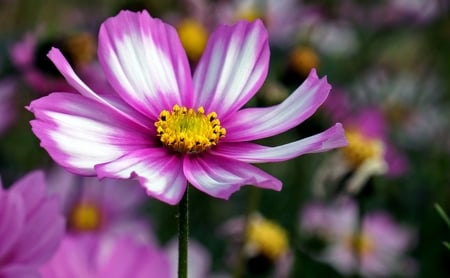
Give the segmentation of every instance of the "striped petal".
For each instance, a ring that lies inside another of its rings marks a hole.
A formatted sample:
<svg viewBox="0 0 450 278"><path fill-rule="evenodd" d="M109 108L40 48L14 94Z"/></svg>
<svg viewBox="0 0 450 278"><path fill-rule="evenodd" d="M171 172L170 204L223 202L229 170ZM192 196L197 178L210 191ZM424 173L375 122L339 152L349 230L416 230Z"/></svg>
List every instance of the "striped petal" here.
<svg viewBox="0 0 450 278"><path fill-rule="evenodd" d="M133 150L149 146L153 144L149 138L153 138L154 130L141 128L146 125L150 127L150 123L143 123L139 125L118 114L110 113L110 109L95 101L76 94L62 93L54 93L46 97L33 101L28 108L37 118L31 122L33 132L41 140L41 145L57 163L73 173L84 175L94 175L94 165L111 161ZM122 102L121 107L128 114L133 116L137 113L130 108L124 109L128 106ZM109 96L111 102L121 103L118 97Z"/></svg>
<svg viewBox="0 0 450 278"><path fill-rule="evenodd" d="M137 178L142 186L147 190L148 195L170 204L177 204L185 192L187 181L183 174L181 159L177 155L169 154L165 149L159 148L148 148L129 153L111 162L95 166L96 174L101 178L107 177L114 178L121 178L125 179L132 178Z"/></svg>
<svg viewBox="0 0 450 278"><path fill-rule="evenodd" d="M122 98L133 107L142 113L156 119L162 109L170 109L176 104L190 106L192 97L192 79L187 57L175 29L171 26L158 19L153 18L145 11L136 13L128 11L122 11L116 16L105 21L100 28L98 54L100 62L108 80Z"/></svg>
<svg viewBox="0 0 450 278"><path fill-rule="evenodd" d="M110 109L109 113L117 114L134 122L141 125L141 122L130 115L127 111L123 111L109 102L106 98L105 94L112 92L103 92L104 94L100 95L90 89L76 74L73 69L68 62L59 49L52 48L48 55L48 56L52 61L69 84L75 89L82 95L99 103Z"/></svg>
<svg viewBox="0 0 450 278"><path fill-rule="evenodd" d="M313 69L304 83L300 86L285 100L281 104L270 107L262 108L249 108L243 109L235 113L221 124L227 129L227 136L222 140L228 142L247 141L251 141L275 135L290 129L296 126L311 116L326 99L331 89L330 85L325 78L319 79L315 70Z"/></svg>
<svg viewBox="0 0 450 278"><path fill-rule="evenodd" d="M287 144L275 147L267 147L251 143L244 142L238 143L225 143L220 144L215 148L209 151L215 155L237 160L248 163L255 163L278 162L288 160L304 154L323 152L336 148L346 146L347 143L341 123L336 125L323 132L313 136Z"/></svg>
<svg viewBox="0 0 450 278"><path fill-rule="evenodd" d="M232 26L221 26L211 35L204 53L198 64L194 74L194 107L203 106L207 112L215 111L222 120L243 106L261 87L267 75L269 62L269 51L267 31L259 19L251 23L242 21Z"/></svg>
<svg viewBox="0 0 450 278"><path fill-rule="evenodd" d="M255 166L228 158L223 158L208 154L195 156L185 156L183 169L186 177L191 184L198 189L214 197L227 199L243 185L253 185L259 187L280 191L282 185L280 181Z"/></svg>

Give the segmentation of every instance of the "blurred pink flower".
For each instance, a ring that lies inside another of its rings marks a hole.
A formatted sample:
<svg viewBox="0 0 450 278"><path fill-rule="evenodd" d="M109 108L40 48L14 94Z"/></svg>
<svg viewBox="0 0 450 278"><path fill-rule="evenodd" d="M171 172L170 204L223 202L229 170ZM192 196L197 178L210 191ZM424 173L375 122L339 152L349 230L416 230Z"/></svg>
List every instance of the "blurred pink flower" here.
<svg viewBox="0 0 450 278"><path fill-rule="evenodd" d="M139 238L153 240L148 219L144 219L142 215L139 215L139 211L148 199L143 188L140 187L136 181L107 179L100 181L96 178L82 177L71 174L60 168L55 168L48 176L48 183L51 190L61 197L61 206L63 213L67 216L68 231L75 233L91 232L119 234L130 233Z"/></svg>
<svg viewBox="0 0 450 278"><path fill-rule="evenodd" d="M0 277L4 278L31 277L36 277L38 268L51 258L62 238L64 231L64 219L58 208L58 199L54 196L47 195L43 172L36 171L30 173L11 186L8 190L4 190L0 183Z"/></svg>
<svg viewBox="0 0 450 278"><path fill-rule="evenodd" d="M164 252L157 247L140 241L132 237L123 236L108 236L97 234L87 234L79 235L67 234L56 253L50 261L41 268L41 274L43 278L78 278L82 277L109 278L125 278L129 277L138 278L151 277L170 278L173 270L169 268L169 262L167 257Z"/></svg>
<svg viewBox="0 0 450 278"><path fill-rule="evenodd" d="M352 115L347 115L347 119L342 120L349 128L347 129L358 132L369 141L372 140L379 140L383 147L383 158L388 167L388 174L395 176L403 174L406 170L408 166L408 162L405 156L396 148L388 137L389 132L388 127L389 129L388 123L379 109L375 108L364 108L359 112L355 113Z"/></svg>
<svg viewBox="0 0 450 278"><path fill-rule="evenodd" d="M322 203L310 203L303 208L300 219L300 234L307 238L313 236L321 238L326 245L324 249L315 255L319 260L332 264L340 272L346 275L357 273L365 277L389 277L395 274L400 274L405 276L413 274L417 269L415 263L405 254L414 243L414 234L410 229L399 225L385 212L371 212L363 216L361 227L358 228L358 211L354 203L349 199L327 205Z"/></svg>
<svg viewBox="0 0 450 278"><path fill-rule="evenodd" d="M408 168L409 163L406 157L391 141L389 137L390 133L390 127L382 112L376 107L358 107L355 110L344 91L337 90L332 92L324 105L324 111L331 117L333 121L342 121L346 126L346 135L349 143L346 147L341 149L322 163L317 171L314 180L314 184L315 194L323 196L341 186L343 181L345 184L344 189L345 193L356 194L364 187L372 176L379 175L399 176L405 173Z"/></svg>
<svg viewBox="0 0 450 278"><path fill-rule="evenodd" d="M185 191L188 182L198 189L214 197L227 199L242 186L247 184L280 191L282 182L249 163L282 162L304 154L327 151L347 144L342 126L338 124L319 134L281 146L269 147L247 142L272 136L293 128L312 115L325 100L331 87L325 78L319 79L314 69L304 83L281 104L270 107L241 109L260 88L268 73L269 51L267 31L259 19L251 23L241 21L231 26L220 26L210 37L205 51L192 77L185 52L174 28L158 19L152 18L146 11L138 13L122 11L117 16L107 19L100 28L98 53L100 63L116 93L99 95L80 80L62 54L58 49L52 49L48 55L66 79L81 94L55 93L32 102L29 107L36 117L31 123L34 132L53 159L65 168L76 174L125 179L137 178L151 196L170 204L178 203Z"/></svg>

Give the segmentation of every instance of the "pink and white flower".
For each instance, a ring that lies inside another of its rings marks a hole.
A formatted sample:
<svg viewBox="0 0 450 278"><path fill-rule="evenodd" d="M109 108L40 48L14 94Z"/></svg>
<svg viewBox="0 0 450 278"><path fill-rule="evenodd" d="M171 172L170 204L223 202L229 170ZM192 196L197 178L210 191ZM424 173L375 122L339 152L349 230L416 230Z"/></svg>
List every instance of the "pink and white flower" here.
<svg viewBox="0 0 450 278"><path fill-rule="evenodd" d="M315 203L307 204L302 211L300 225L300 232L304 236L317 236L325 242L326 246L321 253L314 255L320 260L328 263L335 267L338 271L346 275L357 273L365 277L389 277L394 274L410 275L417 271L417 267L412 259L405 255L414 242L414 234L410 229L396 223L388 213L380 211L370 212L364 216L361 223L361 227L357 227L358 223L358 210L355 204L350 200L329 204Z"/></svg>
<svg viewBox="0 0 450 278"><path fill-rule="evenodd" d="M51 196L47 194L43 173L36 171L27 175L15 183L8 190L4 190L0 183L0 277L8 278L23 277L38 277L37 272L39 267L49 260L57 248L63 236L64 230L64 218L60 212L58 200L55 196Z"/></svg>
<svg viewBox="0 0 450 278"><path fill-rule="evenodd" d="M325 110L333 120L340 120L347 126L346 133L348 141L348 145L337 152L323 163L319 168L314 179L314 185L315 193L322 197L328 193L335 191L335 189L343 185L344 193L357 194L368 182L371 177L378 175L387 175L393 177L402 175L407 171L409 164L406 156L390 141L389 124L384 115L378 107L358 107L358 109L353 109L349 100L343 91L334 91L324 105Z"/></svg>
<svg viewBox="0 0 450 278"><path fill-rule="evenodd" d="M100 63L114 92L102 94L93 91L80 79L58 49L52 49L48 55L66 79L80 94L55 93L32 102L28 108L37 118L31 122L33 131L40 140L41 144L55 161L71 172L83 175L126 179L135 177L146 189L148 194L170 204L178 203L185 191L188 182L198 189L214 197L227 199L243 185L250 184L263 188L281 190L282 182L249 163L282 162L307 153L321 152L347 145L342 126L338 124L319 134L281 146L268 147L248 142L278 134L296 126L312 115L327 97L331 87L325 78L319 79L314 69L306 80L282 103L276 106L260 108L242 108L259 90L268 73L269 51L267 31L259 19L251 23L242 21L230 26L220 26L210 37L204 53L192 75L185 52L174 28L158 19L152 17L145 11L137 13L122 10L117 16L107 19L100 28L98 54Z"/></svg>
<svg viewBox="0 0 450 278"><path fill-rule="evenodd" d="M112 234L118 234L131 233L138 238L145 240L153 240L148 219L144 219L143 215L139 215L139 211L148 199L143 188L136 186L138 181L128 180L105 179L101 181L95 178L89 177L83 177L71 174L58 167L52 170L48 176L48 183L51 191L58 195L61 200L61 209L67 219L67 228L69 233L87 233L85 232Z"/></svg>

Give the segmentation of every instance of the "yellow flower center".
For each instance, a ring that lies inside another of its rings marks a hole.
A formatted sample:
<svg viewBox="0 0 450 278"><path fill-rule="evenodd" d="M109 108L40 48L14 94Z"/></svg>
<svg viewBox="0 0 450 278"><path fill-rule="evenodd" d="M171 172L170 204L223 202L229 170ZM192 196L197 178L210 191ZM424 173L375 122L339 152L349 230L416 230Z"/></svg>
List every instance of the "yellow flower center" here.
<svg viewBox="0 0 450 278"><path fill-rule="evenodd" d="M320 59L316 52L310 47L302 46L304 47L296 47L290 54L290 64L293 69L299 74L304 75L302 76L307 76L312 68L318 68L320 63Z"/></svg>
<svg viewBox="0 0 450 278"><path fill-rule="evenodd" d="M357 131L351 130L346 132L346 136L348 141L348 145L341 149L344 155L347 159L350 164L355 167L359 166L365 161L372 159L381 159L384 153L384 149L383 142L377 139L369 138Z"/></svg>
<svg viewBox="0 0 450 278"><path fill-rule="evenodd" d="M354 253L359 256L361 257L369 255L373 253L375 248L375 246L373 240L367 235L365 235L361 233L356 233L358 234L353 234L349 236L346 243L348 248Z"/></svg>
<svg viewBox="0 0 450 278"><path fill-rule="evenodd" d="M64 45L66 50L69 54L73 61L77 65L86 64L94 60L96 53L96 44L94 38L88 33L82 33L69 37L64 40Z"/></svg>
<svg viewBox="0 0 450 278"><path fill-rule="evenodd" d="M182 44L190 60L194 61L198 61L202 54L205 48L208 38L208 33L206 29L198 22L194 20L190 19L184 19L178 26L178 33Z"/></svg>
<svg viewBox="0 0 450 278"><path fill-rule="evenodd" d="M101 213L99 209L95 204L87 202L82 202L76 205L75 205L71 212L69 216L69 225L71 229L79 231L91 231L99 229L101 225L102 219Z"/></svg>
<svg viewBox="0 0 450 278"><path fill-rule="evenodd" d="M246 238L246 242L251 245L258 250L271 259L275 261L288 250L288 237L286 231L281 227L275 223L271 221L262 218L258 218L250 221L249 225L247 229Z"/></svg>
<svg viewBox="0 0 450 278"><path fill-rule="evenodd" d="M171 150L182 153L199 153L207 150L216 145L220 139L225 136L226 132L225 128L221 127L220 122L215 112L212 112L206 115L203 107L199 107L196 111L191 108L182 107L175 105L171 111L164 110L160 113L159 120L155 123L157 134L164 146Z"/></svg>

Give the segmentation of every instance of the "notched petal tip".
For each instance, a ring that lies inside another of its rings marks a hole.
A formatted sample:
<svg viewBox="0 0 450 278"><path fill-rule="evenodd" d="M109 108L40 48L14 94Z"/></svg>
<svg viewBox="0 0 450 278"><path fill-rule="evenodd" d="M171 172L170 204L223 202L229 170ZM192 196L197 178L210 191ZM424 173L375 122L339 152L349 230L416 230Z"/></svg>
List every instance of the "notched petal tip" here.
<svg viewBox="0 0 450 278"><path fill-rule="evenodd" d="M319 79L317 72L317 69L316 68L312 68L310 71L310 73L309 73L307 78L310 78ZM322 77L325 78L326 81L326 76Z"/></svg>
<svg viewBox="0 0 450 278"><path fill-rule="evenodd" d="M47 58L48 56L49 58L54 57L58 55L62 55L61 51L57 48L55 47L51 47L51 48L47 54Z"/></svg>
<svg viewBox="0 0 450 278"><path fill-rule="evenodd" d="M336 132L334 137L331 137L335 140L336 144L336 147L344 147L348 145L348 141L345 134L345 130L342 124L340 123L336 123L335 126L335 132Z"/></svg>
<svg viewBox="0 0 450 278"><path fill-rule="evenodd" d="M60 49L55 47L52 47L47 54L47 56L53 63L60 72L63 72L63 68L67 65L69 65L68 61L67 60L64 56Z"/></svg>

